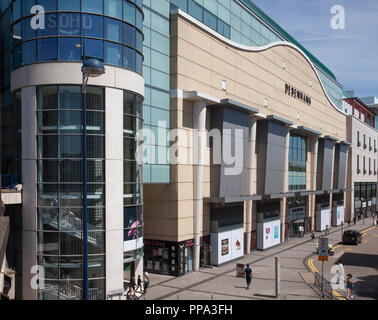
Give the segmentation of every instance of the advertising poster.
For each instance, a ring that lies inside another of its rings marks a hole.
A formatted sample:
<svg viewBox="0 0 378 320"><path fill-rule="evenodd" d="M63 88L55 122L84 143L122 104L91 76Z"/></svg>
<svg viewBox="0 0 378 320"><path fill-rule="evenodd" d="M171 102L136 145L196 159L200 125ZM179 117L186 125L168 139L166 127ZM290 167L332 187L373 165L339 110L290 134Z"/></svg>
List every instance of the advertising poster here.
<svg viewBox="0 0 378 320"><path fill-rule="evenodd" d="M274 220L276 221L271 221L263 223L258 223L257 226L257 248L260 250L264 250L266 249L274 246L280 244L280 220Z"/></svg>
<svg viewBox="0 0 378 320"><path fill-rule="evenodd" d="M226 239L222 240L222 256L230 254L229 253L229 239Z"/></svg>
<svg viewBox="0 0 378 320"><path fill-rule="evenodd" d="M238 230L233 230L231 233L232 240L231 259L236 259L234 258L242 257L244 254L244 248L243 244L244 240L244 230L242 229L236 229Z"/></svg>
<svg viewBox="0 0 378 320"><path fill-rule="evenodd" d="M160 261L155 261L154 264L154 270L156 271L160 271Z"/></svg>

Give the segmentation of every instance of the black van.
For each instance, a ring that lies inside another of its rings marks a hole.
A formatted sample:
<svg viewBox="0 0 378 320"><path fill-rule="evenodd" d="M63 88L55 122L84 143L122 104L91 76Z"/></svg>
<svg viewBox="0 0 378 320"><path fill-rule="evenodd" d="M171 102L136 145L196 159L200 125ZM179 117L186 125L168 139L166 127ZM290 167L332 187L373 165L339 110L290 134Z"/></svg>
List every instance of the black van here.
<svg viewBox="0 0 378 320"><path fill-rule="evenodd" d="M345 230L342 237L343 243L352 243L356 245L357 245L362 242L362 235L359 231L355 230Z"/></svg>

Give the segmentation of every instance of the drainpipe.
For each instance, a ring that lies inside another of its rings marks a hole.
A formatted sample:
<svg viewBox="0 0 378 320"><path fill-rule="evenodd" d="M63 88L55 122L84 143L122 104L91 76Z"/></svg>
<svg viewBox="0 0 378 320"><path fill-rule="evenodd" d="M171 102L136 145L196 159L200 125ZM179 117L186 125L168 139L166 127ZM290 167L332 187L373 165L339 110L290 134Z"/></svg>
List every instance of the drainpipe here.
<svg viewBox="0 0 378 320"><path fill-rule="evenodd" d="M203 186L203 176L204 154L206 138L206 101L197 101L193 103L193 129L199 134L194 133L194 143L193 148L194 154L193 175L193 190L194 212L193 230L194 236L193 268L194 271L199 271L200 261L200 243L201 221L203 214L203 200L202 196Z"/></svg>

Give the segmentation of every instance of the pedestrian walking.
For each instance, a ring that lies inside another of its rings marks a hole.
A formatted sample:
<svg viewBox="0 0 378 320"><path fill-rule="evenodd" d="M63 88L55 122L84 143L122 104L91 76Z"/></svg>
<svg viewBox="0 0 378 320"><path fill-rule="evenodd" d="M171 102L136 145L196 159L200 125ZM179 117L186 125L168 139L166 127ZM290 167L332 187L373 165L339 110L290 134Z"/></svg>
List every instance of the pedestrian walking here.
<svg viewBox="0 0 378 320"><path fill-rule="evenodd" d="M315 235L314 231L311 231L311 238L312 242L314 242L315 236Z"/></svg>
<svg viewBox="0 0 378 320"><path fill-rule="evenodd" d="M129 284L129 287L127 292L126 295L127 300L136 300L136 295L135 291L132 286L133 285Z"/></svg>
<svg viewBox="0 0 378 320"><path fill-rule="evenodd" d="M350 227L350 225L351 221L349 219L348 221L348 227Z"/></svg>
<svg viewBox="0 0 378 320"><path fill-rule="evenodd" d="M136 284L134 275L131 279L130 284L135 292L136 289Z"/></svg>
<svg viewBox="0 0 378 320"><path fill-rule="evenodd" d="M253 273L251 268L250 267L248 263L244 271L245 275L245 277L247 285L246 289L250 289L251 282L253 277Z"/></svg>
<svg viewBox="0 0 378 320"><path fill-rule="evenodd" d="M139 288L141 292L142 290L142 280L140 275L138 275L137 281L137 285L136 292Z"/></svg>
<svg viewBox="0 0 378 320"><path fill-rule="evenodd" d="M347 288L347 300L352 299L353 299L354 282L354 280L352 274L348 274L347 277L347 282L346 280Z"/></svg>
<svg viewBox="0 0 378 320"><path fill-rule="evenodd" d="M150 283L149 274L148 275L147 271L145 271L143 276L144 280L143 278L144 286L144 294L146 294L147 293L147 289Z"/></svg>

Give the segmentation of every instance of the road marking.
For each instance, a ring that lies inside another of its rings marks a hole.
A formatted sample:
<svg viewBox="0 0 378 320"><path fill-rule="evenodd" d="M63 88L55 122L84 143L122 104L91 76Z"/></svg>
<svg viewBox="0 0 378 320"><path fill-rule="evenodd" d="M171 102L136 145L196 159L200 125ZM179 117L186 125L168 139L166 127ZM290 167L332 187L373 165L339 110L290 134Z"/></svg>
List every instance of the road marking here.
<svg viewBox="0 0 378 320"><path fill-rule="evenodd" d="M354 249L350 248L345 249L348 251L352 251Z"/></svg>
<svg viewBox="0 0 378 320"><path fill-rule="evenodd" d="M372 226L374 227L371 227L363 231L365 233L375 228L376 228L376 226Z"/></svg>
<svg viewBox="0 0 378 320"><path fill-rule="evenodd" d="M346 300L346 298L336 291L335 290L332 292L334 295L335 296L340 300Z"/></svg>

